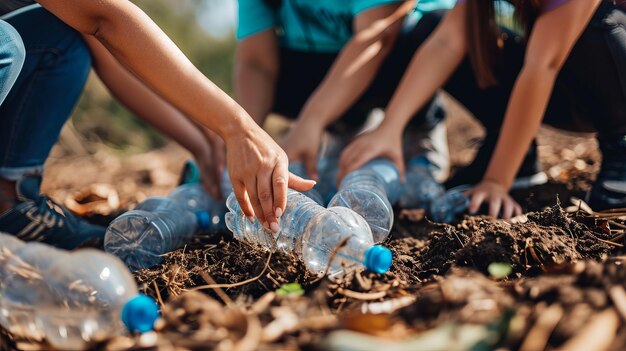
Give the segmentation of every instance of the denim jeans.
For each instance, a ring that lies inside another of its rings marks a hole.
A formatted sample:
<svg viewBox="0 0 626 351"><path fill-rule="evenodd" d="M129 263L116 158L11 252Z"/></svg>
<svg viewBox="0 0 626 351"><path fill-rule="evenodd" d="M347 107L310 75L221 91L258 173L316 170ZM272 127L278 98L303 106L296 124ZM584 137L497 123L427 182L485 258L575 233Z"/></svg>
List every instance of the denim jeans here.
<svg viewBox="0 0 626 351"><path fill-rule="evenodd" d="M0 177L9 180L19 180L24 174L40 173L52 147L57 140L62 127L70 115L82 91L91 67L91 59L89 51L79 33L69 27L46 10L37 5L32 5L5 15L2 19L14 27L20 35L24 44L26 55L23 67L14 85L0 108Z"/></svg>
<svg viewBox="0 0 626 351"><path fill-rule="evenodd" d="M10 25L0 19L0 105L1 105L13 86L13 85L17 79L24 62L25 56L25 50L21 38L15 29Z"/></svg>

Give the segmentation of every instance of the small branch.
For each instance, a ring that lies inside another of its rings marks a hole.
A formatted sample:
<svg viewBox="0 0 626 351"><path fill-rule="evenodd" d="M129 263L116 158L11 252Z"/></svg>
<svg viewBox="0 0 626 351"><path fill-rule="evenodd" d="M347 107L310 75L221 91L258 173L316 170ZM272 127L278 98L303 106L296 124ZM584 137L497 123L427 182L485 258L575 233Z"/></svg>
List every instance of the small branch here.
<svg viewBox="0 0 626 351"><path fill-rule="evenodd" d="M216 283L200 286L195 287L188 290L193 291L207 289L227 288L231 288L246 285L260 279L263 275L269 266L272 255L271 251L264 266L264 267L260 274L254 277L241 282L229 284L216 284Z"/></svg>

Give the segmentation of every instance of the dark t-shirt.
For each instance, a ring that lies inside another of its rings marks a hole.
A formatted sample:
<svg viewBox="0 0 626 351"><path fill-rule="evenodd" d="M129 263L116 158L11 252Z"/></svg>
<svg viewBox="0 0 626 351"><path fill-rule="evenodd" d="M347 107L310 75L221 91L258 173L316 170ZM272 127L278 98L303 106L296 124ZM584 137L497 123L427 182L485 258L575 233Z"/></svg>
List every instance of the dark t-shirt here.
<svg viewBox="0 0 626 351"><path fill-rule="evenodd" d="M0 16L1 16L18 9L32 4L36 2L33 0L0 0Z"/></svg>

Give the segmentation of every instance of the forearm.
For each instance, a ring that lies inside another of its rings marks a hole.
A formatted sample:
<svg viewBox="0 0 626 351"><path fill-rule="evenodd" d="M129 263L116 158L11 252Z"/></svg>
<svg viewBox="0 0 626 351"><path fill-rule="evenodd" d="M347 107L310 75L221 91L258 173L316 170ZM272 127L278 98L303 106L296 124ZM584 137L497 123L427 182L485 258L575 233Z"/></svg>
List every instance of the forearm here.
<svg viewBox="0 0 626 351"><path fill-rule="evenodd" d="M194 156L210 152L210 148L201 130L178 110L164 100L139 80L116 60L101 43L92 37L85 36L85 40L89 47L92 54L94 70L113 96L129 110L138 117L146 121L190 151Z"/></svg>
<svg viewBox="0 0 626 351"><path fill-rule="evenodd" d="M509 189L513 183L518 170L541 124L542 119L549 101L558 71L547 67L524 68L520 74L513 91L511 97L498 142L486 173L484 179L497 182L502 185L505 189Z"/></svg>
<svg viewBox="0 0 626 351"><path fill-rule="evenodd" d="M236 65L234 84L235 95L238 102L261 127L271 111L274 102L276 78L274 74L267 72L260 68L246 63L240 63Z"/></svg>
<svg viewBox="0 0 626 351"><path fill-rule="evenodd" d="M424 106L445 83L460 64L465 56L465 47L452 47L434 37L430 37L423 45L413 58L405 74L391 100L387 109L385 119L381 127L402 131L416 113Z"/></svg>
<svg viewBox="0 0 626 351"><path fill-rule="evenodd" d="M115 57L119 61L161 96L186 115L215 131L223 138L232 135L248 132L255 127L253 122L242 108L227 95L200 73L176 46L158 27L152 20L128 0L105 0L95 1L73 0L37 0L45 7L68 24L82 33L95 36Z"/></svg>
<svg viewBox="0 0 626 351"><path fill-rule="evenodd" d="M300 116L303 119L315 119L325 128L343 115L367 89L374 79L380 67L393 47L393 39L377 39L365 41L353 40L344 48L325 78L308 100L304 107Z"/></svg>

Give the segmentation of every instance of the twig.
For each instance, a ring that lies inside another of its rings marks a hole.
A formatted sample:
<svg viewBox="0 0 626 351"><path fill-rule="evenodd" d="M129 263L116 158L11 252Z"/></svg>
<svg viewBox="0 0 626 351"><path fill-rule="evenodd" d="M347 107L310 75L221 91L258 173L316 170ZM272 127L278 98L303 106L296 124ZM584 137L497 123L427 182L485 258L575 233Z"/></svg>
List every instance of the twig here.
<svg viewBox="0 0 626 351"><path fill-rule="evenodd" d="M373 293L362 293L353 291L348 289L338 288L337 291L338 293L350 298L363 301L377 300L383 298L387 295L386 291L377 292Z"/></svg>
<svg viewBox="0 0 626 351"><path fill-rule="evenodd" d="M615 242L621 240L623 237L624 239L625 233L621 233L610 240L611 242Z"/></svg>
<svg viewBox="0 0 626 351"><path fill-rule="evenodd" d="M202 272L200 275L209 285L213 285L212 289L213 289L215 293L219 296L226 305L230 307L235 306L234 301L219 287L214 286L218 285L212 277L206 272Z"/></svg>
<svg viewBox="0 0 626 351"><path fill-rule="evenodd" d="M524 351L544 350L546 347L550 336L563 316L563 310L561 306L557 304L553 304L540 314L534 325L530 330L519 350Z"/></svg>
<svg viewBox="0 0 626 351"><path fill-rule="evenodd" d="M163 306L165 305L162 299L159 288L156 282L156 280L154 280L153 283L157 297L157 299L160 305Z"/></svg>
<svg viewBox="0 0 626 351"><path fill-rule="evenodd" d="M323 274L314 280L311 284L312 285L322 280L328 273L330 269L332 263L336 255L341 248L345 246L350 238L348 237L341 241L333 251L328 262Z"/></svg>
<svg viewBox="0 0 626 351"><path fill-rule="evenodd" d="M617 314L614 310L609 308L598 314L591 319L582 330L579 331L558 350L561 351L576 351L580 350L593 351L603 351L609 349L615 338L619 325L619 318Z"/></svg>
<svg viewBox="0 0 626 351"><path fill-rule="evenodd" d="M608 288L609 295L616 309L620 314L622 318L626 321L626 292L621 285L616 285Z"/></svg>
<svg viewBox="0 0 626 351"><path fill-rule="evenodd" d="M260 274L254 277L241 282L229 284L211 284L195 287L188 290L193 291L206 289L227 288L231 288L245 285L253 282L259 279L264 274L268 267L273 253L270 252L264 267Z"/></svg>
<svg viewBox="0 0 626 351"><path fill-rule="evenodd" d="M618 247L624 247L624 245L622 244L616 243L612 241L609 241L601 239L596 237L597 240L606 244L611 245Z"/></svg>

